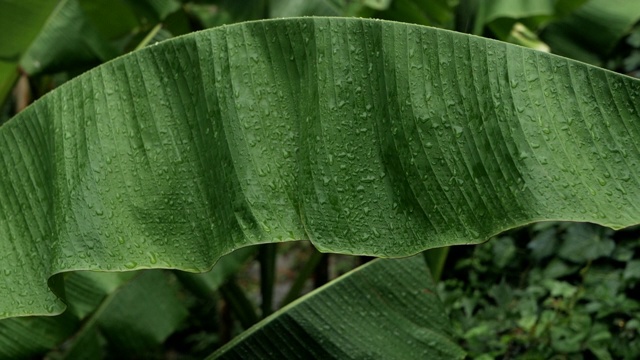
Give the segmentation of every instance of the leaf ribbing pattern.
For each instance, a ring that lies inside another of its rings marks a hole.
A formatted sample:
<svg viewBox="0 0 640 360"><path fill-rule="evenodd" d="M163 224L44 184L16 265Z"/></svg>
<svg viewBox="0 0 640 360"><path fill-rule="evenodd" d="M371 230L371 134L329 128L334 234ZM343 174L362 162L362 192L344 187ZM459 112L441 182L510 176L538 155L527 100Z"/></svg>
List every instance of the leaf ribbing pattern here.
<svg viewBox="0 0 640 360"><path fill-rule="evenodd" d="M59 313L65 307L49 289L62 293L59 273L76 270L123 271L142 268L177 268L194 272L208 269L221 255L250 244L310 238L320 250L387 257L409 255L431 247L481 242L506 229L540 220L588 221L619 228L640 222L638 97L640 81L566 59L478 37L424 27L374 20L326 18L302 18L251 22L204 31L158 44L102 65L61 86L0 128L0 317Z"/></svg>

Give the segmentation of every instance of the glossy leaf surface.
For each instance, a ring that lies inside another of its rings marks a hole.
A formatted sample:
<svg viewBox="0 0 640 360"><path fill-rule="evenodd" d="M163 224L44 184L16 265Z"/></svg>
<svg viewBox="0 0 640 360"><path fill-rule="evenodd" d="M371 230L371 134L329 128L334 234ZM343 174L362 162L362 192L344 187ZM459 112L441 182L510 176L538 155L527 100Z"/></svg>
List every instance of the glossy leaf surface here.
<svg viewBox="0 0 640 360"><path fill-rule="evenodd" d="M437 29L383 21L330 18L305 18L251 22L204 31L149 47L100 66L53 91L0 128L0 317L60 313L65 307L50 290L62 295L61 272L77 270L124 271L145 268L176 268L195 272L207 270L219 257L237 248L259 243L309 238L319 250L390 257L414 254L430 247L481 242L504 230L535 221L554 219L596 222L616 229L640 222L639 135L640 81L570 60L490 40Z"/></svg>

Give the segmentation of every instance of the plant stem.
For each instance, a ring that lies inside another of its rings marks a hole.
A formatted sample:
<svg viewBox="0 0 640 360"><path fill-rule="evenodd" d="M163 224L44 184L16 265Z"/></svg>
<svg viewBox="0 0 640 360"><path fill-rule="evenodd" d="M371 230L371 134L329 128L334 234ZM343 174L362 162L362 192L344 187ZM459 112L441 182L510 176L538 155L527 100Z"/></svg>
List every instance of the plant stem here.
<svg viewBox="0 0 640 360"><path fill-rule="evenodd" d="M138 50L143 48L147 46L156 35L162 27L162 26L161 22L153 28L137 46L134 50Z"/></svg>
<svg viewBox="0 0 640 360"><path fill-rule="evenodd" d="M260 266L260 285L262 298L261 309L263 318L269 315L273 312L273 294L275 281L276 263L276 251L277 249L276 244L265 244L260 246L258 255L258 259Z"/></svg>
<svg viewBox="0 0 640 360"><path fill-rule="evenodd" d="M314 287L316 288L320 287L325 284L329 281L329 264L328 262L329 258L328 254L321 254L324 255L320 257L319 262L316 266L314 273Z"/></svg>

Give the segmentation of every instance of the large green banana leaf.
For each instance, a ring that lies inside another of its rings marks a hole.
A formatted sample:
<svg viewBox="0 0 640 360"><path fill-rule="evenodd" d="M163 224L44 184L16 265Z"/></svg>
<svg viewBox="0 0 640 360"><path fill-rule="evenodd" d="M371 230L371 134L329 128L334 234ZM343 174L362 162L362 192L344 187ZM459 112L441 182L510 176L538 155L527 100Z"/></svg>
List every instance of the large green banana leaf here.
<svg viewBox="0 0 640 360"><path fill-rule="evenodd" d="M253 244L309 238L319 250L388 257L410 255L430 247L481 242L508 228L547 219L588 221L619 228L640 222L639 135L640 81L563 58L499 42L448 31L384 21L334 18L304 18L253 22L222 27L170 40L106 63L51 92L0 128L0 317L59 313L64 310L62 273L77 270L123 271L146 268L176 268L194 272L207 270L221 256L237 248Z"/></svg>
<svg viewBox="0 0 640 360"><path fill-rule="evenodd" d="M436 287L420 255L405 259L378 259L299 299L241 334L210 357L224 359L392 359L396 358L417 359L462 359L465 353L452 339L452 331L442 303L436 293Z"/></svg>

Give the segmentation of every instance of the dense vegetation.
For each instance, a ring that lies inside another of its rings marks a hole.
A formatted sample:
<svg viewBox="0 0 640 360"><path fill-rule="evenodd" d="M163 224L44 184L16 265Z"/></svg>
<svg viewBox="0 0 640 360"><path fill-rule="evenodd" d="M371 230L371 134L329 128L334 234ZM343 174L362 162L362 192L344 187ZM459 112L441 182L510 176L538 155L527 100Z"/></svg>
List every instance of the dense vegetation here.
<svg viewBox="0 0 640 360"><path fill-rule="evenodd" d="M477 247L455 249L448 260L450 271L439 285L440 294L447 307L455 329L471 357L476 358L550 358L563 354L569 357L622 358L631 359L640 356L640 343L637 336L640 317L640 304L635 296L640 275L636 254L640 245L638 228L615 232L592 224L576 223L540 223L530 227L513 231Z"/></svg>

